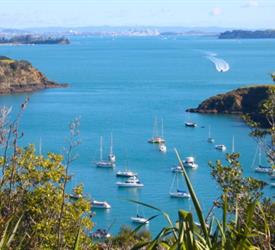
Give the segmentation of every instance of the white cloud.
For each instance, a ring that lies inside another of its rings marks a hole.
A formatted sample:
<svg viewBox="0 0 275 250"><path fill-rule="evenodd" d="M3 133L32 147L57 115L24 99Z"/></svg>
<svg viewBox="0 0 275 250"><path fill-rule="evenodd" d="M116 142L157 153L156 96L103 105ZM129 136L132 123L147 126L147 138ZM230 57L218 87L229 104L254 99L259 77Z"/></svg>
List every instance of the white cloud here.
<svg viewBox="0 0 275 250"><path fill-rule="evenodd" d="M222 14L223 12L224 11L220 8L218 7L213 8L210 12L210 15L214 16L218 16Z"/></svg>
<svg viewBox="0 0 275 250"><path fill-rule="evenodd" d="M248 8L258 7L259 5L259 4L258 0L248 0L250 1L246 1L246 2L243 6L243 7Z"/></svg>

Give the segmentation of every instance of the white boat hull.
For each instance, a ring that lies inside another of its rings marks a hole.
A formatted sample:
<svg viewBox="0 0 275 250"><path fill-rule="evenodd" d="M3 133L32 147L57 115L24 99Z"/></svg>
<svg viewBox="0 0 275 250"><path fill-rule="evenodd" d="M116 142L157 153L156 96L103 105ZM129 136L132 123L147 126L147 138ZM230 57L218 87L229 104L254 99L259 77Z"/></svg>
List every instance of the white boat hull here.
<svg viewBox="0 0 275 250"><path fill-rule="evenodd" d="M149 224L149 223L148 219L141 217L131 217L132 222L140 224Z"/></svg>
<svg viewBox="0 0 275 250"><path fill-rule="evenodd" d="M119 187L126 188L140 188L144 186L144 184L132 183L118 182L115 184Z"/></svg>
<svg viewBox="0 0 275 250"><path fill-rule="evenodd" d="M185 168L189 168L196 169L198 166L198 164L194 163L185 163L187 162L183 163L183 165Z"/></svg>
<svg viewBox="0 0 275 250"><path fill-rule="evenodd" d="M186 198L184 199L188 198L186 199L190 198L190 194L189 194L185 192L170 192L169 195L170 193L170 197L175 198Z"/></svg>
<svg viewBox="0 0 275 250"><path fill-rule="evenodd" d="M100 162L96 162L96 166L100 168L114 168L115 166L115 164L111 162L99 161Z"/></svg>

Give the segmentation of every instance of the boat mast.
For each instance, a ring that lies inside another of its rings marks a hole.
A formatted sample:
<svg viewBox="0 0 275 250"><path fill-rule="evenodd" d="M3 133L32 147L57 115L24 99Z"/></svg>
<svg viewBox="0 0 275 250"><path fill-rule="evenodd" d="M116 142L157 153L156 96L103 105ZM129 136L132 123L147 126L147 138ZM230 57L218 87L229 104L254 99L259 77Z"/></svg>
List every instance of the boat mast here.
<svg viewBox="0 0 275 250"><path fill-rule="evenodd" d="M110 146L110 155L114 154L113 153L113 137L111 132Z"/></svg>
<svg viewBox="0 0 275 250"><path fill-rule="evenodd" d="M158 127L158 120L159 119L155 118L155 136L158 137L159 136Z"/></svg>
<svg viewBox="0 0 275 250"><path fill-rule="evenodd" d="M103 154L103 138L104 137L100 136L100 159L102 162Z"/></svg>
<svg viewBox="0 0 275 250"><path fill-rule="evenodd" d="M259 144L259 166L263 165L262 164L261 157L261 146Z"/></svg>
<svg viewBox="0 0 275 250"><path fill-rule="evenodd" d="M39 155L42 155L42 141L40 136L39 147Z"/></svg>
<svg viewBox="0 0 275 250"><path fill-rule="evenodd" d="M235 151L235 145L234 141L234 137L233 135L232 142L232 152L230 153L234 153Z"/></svg>
<svg viewBox="0 0 275 250"><path fill-rule="evenodd" d="M161 120L162 122L161 126L162 124L161 129L161 138L164 138L164 132L163 119Z"/></svg>

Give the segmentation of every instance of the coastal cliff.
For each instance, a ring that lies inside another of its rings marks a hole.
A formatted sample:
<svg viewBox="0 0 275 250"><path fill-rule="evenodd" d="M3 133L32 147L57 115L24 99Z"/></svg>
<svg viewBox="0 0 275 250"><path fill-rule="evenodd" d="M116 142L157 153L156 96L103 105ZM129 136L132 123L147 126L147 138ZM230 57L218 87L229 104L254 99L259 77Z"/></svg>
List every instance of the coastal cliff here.
<svg viewBox="0 0 275 250"><path fill-rule="evenodd" d="M264 124L266 123L264 117L260 112L262 104L266 100L270 97L270 89L275 89L275 85L257 85L253 86L245 87L233 90L224 94L220 94L209 98L204 101L196 108L191 108L186 110L187 112L206 113L212 113L235 114L240 115L247 114L251 116L254 121Z"/></svg>
<svg viewBox="0 0 275 250"><path fill-rule="evenodd" d="M55 82L49 80L39 71L35 68L27 61L20 60L20 61L13 60L7 57L0 56L0 94L11 94L16 93L31 92L48 88L52 88L65 87L68 85L66 84L58 84Z"/></svg>

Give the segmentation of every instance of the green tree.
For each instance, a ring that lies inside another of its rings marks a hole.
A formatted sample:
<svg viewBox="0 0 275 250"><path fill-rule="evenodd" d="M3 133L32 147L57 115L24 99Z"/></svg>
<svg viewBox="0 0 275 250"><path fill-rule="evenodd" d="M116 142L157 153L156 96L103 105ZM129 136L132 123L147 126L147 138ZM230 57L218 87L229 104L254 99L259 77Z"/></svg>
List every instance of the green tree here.
<svg viewBox="0 0 275 250"><path fill-rule="evenodd" d="M66 185L71 178L68 173L68 167L73 158L72 150L76 142L74 139L75 134L71 129L71 134L68 153L65 158L61 155L53 153L49 153L45 156L37 154L33 145L22 148L17 145L21 135L18 128L21 115L27 103L22 104L22 109L14 121L10 122L8 120L10 109L4 108L0 110L0 143L2 147L2 153L0 157L0 168L1 172L0 181L0 236L3 240L1 249L8 249L7 246L11 249L73 249L76 245L76 240L79 249L92 249L93 245L89 235L93 225L90 218L90 202L82 197L72 200L66 192ZM75 188L79 194L82 194L82 185Z"/></svg>

